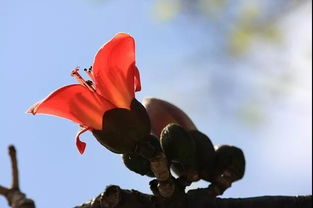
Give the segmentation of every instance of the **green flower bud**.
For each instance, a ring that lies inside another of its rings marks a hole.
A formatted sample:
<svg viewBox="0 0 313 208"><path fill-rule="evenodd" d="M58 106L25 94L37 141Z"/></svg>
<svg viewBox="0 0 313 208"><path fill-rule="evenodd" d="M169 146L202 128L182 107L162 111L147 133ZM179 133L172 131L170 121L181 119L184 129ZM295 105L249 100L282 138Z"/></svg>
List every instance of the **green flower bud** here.
<svg viewBox="0 0 313 208"><path fill-rule="evenodd" d="M206 135L201 132L197 130L190 130L189 133L190 137L194 140L196 148L196 158L198 170L199 175L201 179L208 181L212 181L212 176L214 172L214 168L216 156L214 147L210 139Z"/></svg>
<svg viewBox="0 0 313 208"><path fill-rule="evenodd" d="M193 181L198 180L197 168L196 153L196 146L194 140L190 136L188 132L182 127L176 124L168 124L163 130L161 134L161 146L167 158L171 164L171 167L176 174L181 177L185 177L187 181Z"/></svg>
<svg viewBox="0 0 313 208"><path fill-rule="evenodd" d="M138 155L139 154L123 154L122 158L125 165L128 169L141 175L145 175L150 177L154 177L154 175L150 168L150 164L149 160L148 160L143 157Z"/></svg>
<svg viewBox="0 0 313 208"><path fill-rule="evenodd" d="M232 182L236 181L240 179L244 176L245 168L245 159L244 154L242 150L234 146L224 145L222 145L216 149L216 156L215 175L216 177L227 172L228 172L231 182Z"/></svg>

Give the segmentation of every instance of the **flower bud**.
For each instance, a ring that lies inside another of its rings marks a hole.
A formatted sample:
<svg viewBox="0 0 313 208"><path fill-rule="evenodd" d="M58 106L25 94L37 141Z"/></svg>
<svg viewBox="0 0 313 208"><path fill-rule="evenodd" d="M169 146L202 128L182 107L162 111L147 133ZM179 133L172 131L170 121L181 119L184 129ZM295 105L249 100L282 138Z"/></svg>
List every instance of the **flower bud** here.
<svg viewBox="0 0 313 208"><path fill-rule="evenodd" d="M154 98L146 98L142 101L146 109L151 121L151 128L152 134L153 134L158 137L160 137L160 135L164 127L171 123L175 123L178 124L184 128L190 130L194 130L197 128L196 127L189 117L180 109L174 105L170 103L160 99Z"/></svg>

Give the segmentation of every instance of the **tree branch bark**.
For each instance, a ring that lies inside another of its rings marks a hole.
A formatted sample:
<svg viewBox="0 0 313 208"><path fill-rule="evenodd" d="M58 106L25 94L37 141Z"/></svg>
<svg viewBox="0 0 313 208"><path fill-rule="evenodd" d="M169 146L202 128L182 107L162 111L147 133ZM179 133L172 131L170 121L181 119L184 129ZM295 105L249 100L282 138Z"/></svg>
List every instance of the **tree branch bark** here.
<svg viewBox="0 0 313 208"><path fill-rule="evenodd" d="M107 187L105 191L93 199L74 208L209 208L270 208L308 208L312 207L312 196L268 196L245 198L218 198L208 195L208 189L204 189L190 190L187 194L175 196L170 199L162 198L151 195L144 194L135 190L124 190L117 186L113 185Z"/></svg>
<svg viewBox="0 0 313 208"><path fill-rule="evenodd" d="M12 169L12 184L11 188L14 189L19 189L19 181L18 168L16 154L16 150L14 146L9 146L9 153L11 161Z"/></svg>
<svg viewBox="0 0 313 208"><path fill-rule="evenodd" d="M35 208L35 204L33 200L26 198L26 195L22 192L20 191L19 182L19 174L16 155L16 151L15 147L12 145L8 147L9 151L9 155L11 160L12 174L12 184L10 188L5 188L7 187L0 186L0 195L3 195L7 200L9 205L13 208Z"/></svg>
<svg viewBox="0 0 313 208"><path fill-rule="evenodd" d="M175 184L175 190L171 197L163 197L159 194L150 195L139 192L135 190L123 190L118 186L112 185L107 187L105 191L93 199L74 208L209 208L279 208L308 208L312 207L312 195L308 196L267 196L247 198L241 198L235 199L231 198L227 199L217 198L210 188L191 190L187 193L185 193L185 188L180 186L176 179L172 178ZM14 146L9 146L9 154L11 158L12 168L12 184L11 188L0 186L0 195L3 195L7 200L9 205L13 208L35 208L35 204L33 200L27 198L25 194L20 191L19 185L18 168L16 156L16 151ZM156 180L151 182L150 185L152 190L156 190L155 186L160 181Z"/></svg>

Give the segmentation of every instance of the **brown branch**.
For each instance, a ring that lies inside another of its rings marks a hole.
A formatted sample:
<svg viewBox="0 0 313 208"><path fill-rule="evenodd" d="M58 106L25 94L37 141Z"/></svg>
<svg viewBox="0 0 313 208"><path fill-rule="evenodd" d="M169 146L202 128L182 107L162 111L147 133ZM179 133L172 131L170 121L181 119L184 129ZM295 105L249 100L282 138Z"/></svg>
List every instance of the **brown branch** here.
<svg viewBox="0 0 313 208"><path fill-rule="evenodd" d="M312 207L312 196L267 196L246 198L231 199L233 198L225 199L208 196L208 189L199 189L190 191L183 196L179 196L179 198L164 199L154 196L141 193L135 190L124 190L117 186L112 185L112 186L107 187L105 191L95 198L81 205L74 207L77 208L208 208L206 207L215 208L290 208L308 208Z"/></svg>
<svg viewBox="0 0 313 208"><path fill-rule="evenodd" d="M12 175L12 183L11 188L7 188L2 186L0 186L0 195L3 195L7 200L9 205L13 208L35 208L35 204L33 200L26 198L26 195L22 192L20 191L19 182L18 166L17 163L16 152L15 148L12 144L8 149L9 149L9 154L11 159Z"/></svg>
<svg viewBox="0 0 313 208"><path fill-rule="evenodd" d="M0 195L6 195L9 190L9 189L4 187L0 185Z"/></svg>
<svg viewBox="0 0 313 208"><path fill-rule="evenodd" d="M217 207L241 207L260 208L279 208L277 207L284 208L307 208L312 207L312 196L264 196L260 197L255 197L240 199L217 199L216 201Z"/></svg>
<svg viewBox="0 0 313 208"><path fill-rule="evenodd" d="M177 188L176 189L175 184L172 178L173 178L169 170L167 159L164 153L162 152L161 152L149 160L151 169L155 176L158 182L159 183L154 185L156 186L151 186L151 188L155 194L160 195L167 198L172 197L172 196Z"/></svg>
<svg viewBox="0 0 313 208"><path fill-rule="evenodd" d="M210 187L202 189L192 190L185 194L185 186L181 187L178 182L178 180L171 178L174 184L175 190L170 196L163 196L158 188L151 190L156 190L155 195L150 195L139 192L135 190L124 190L119 187L114 185L107 187L105 191L93 199L81 205L74 207L77 208L208 208L206 207L215 208L274 208L278 207L283 208L308 208L312 206L312 196L267 196L248 198L228 199L216 198ZM11 159L13 180L11 188L0 186L0 194L5 197L12 208L35 208L35 204L33 200L26 198L26 195L20 191L18 174L18 170L15 147L11 146L9 148L9 152ZM155 168L155 174L158 175L157 180L151 182L150 186L160 186L165 179L168 180L171 176L165 168L166 160L162 157L153 156L150 161L155 164L150 165ZM165 188L167 183L165 182Z"/></svg>
<svg viewBox="0 0 313 208"><path fill-rule="evenodd" d="M174 182L173 177L170 172L168 162L166 157L164 153L161 149L157 148L152 144L150 140L137 144L136 148L135 153L149 160L150 164L151 171L152 171L156 179L151 184L150 182L150 187L152 191L155 195L160 195L161 197L170 198L175 192L177 188L175 183Z"/></svg>
<svg viewBox="0 0 313 208"><path fill-rule="evenodd" d="M19 183L18 168L16 154L16 150L14 146L12 145L10 145L9 148L9 153L11 161L12 169L12 184L11 188L14 189L19 189Z"/></svg>

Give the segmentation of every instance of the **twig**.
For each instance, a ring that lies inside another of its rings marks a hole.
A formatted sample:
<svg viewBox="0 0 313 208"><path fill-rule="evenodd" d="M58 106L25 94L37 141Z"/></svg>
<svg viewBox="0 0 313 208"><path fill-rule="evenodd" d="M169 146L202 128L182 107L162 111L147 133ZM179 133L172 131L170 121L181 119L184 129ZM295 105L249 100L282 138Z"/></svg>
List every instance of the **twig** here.
<svg viewBox="0 0 313 208"><path fill-rule="evenodd" d="M0 195L4 195L4 196L8 193L9 189L4 187L0 185Z"/></svg>
<svg viewBox="0 0 313 208"><path fill-rule="evenodd" d="M7 188L2 186L0 186L0 195L3 195L7 200L9 205L13 208L35 208L35 204L33 200L26 198L26 195L22 192L20 191L19 182L19 174L16 155L16 151L15 147L12 145L7 149L9 149L9 153L11 161L12 173L12 183L11 188Z"/></svg>
<svg viewBox="0 0 313 208"><path fill-rule="evenodd" d="M172 176L170 172L168 162L166 157L164 153L160 148L156 148L151 142L152 141L148 140L147 141L137 144L136 148L135 153L149 160L151 170L156 178L150 187L153 193L158 196L161 197L167 198L171 198L175 192L176 187Z"/></svg>
<svg viewBox="0 0 313 208"><path fill-rule="evenodd" d="M16 154L16 150L14 146L12 145L10 145L9 148L9 153L11 161L12 169L12 184L11 188L14 189L19 189L19 181L18 168Z"/></svg>

